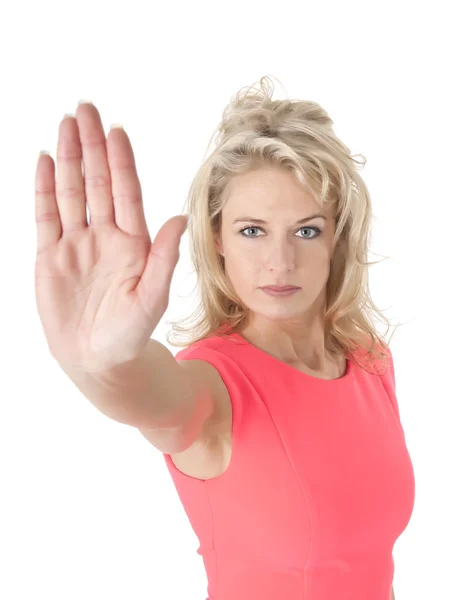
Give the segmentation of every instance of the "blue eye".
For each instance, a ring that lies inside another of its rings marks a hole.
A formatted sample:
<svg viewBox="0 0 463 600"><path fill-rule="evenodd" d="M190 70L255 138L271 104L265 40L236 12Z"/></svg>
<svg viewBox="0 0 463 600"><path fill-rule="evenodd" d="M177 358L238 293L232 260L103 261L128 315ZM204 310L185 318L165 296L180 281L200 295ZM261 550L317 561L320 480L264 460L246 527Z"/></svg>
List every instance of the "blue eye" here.
<svg viewBox="0 0 463 600"><path fill-rule="evenodd" d="M315 234L309 237L303 236L302 235L303 239L313 239L319 235L320 235L321 231L318 227L307 227L307 226L299 229L298 231L307 230L312 230ZM239 234L240 233L244 235L244 237L260 237L258 236L246 235L245 236L243 232L251 229L261 230L262 232L262 227L253 226L249 226L240 230Z"/></svg>

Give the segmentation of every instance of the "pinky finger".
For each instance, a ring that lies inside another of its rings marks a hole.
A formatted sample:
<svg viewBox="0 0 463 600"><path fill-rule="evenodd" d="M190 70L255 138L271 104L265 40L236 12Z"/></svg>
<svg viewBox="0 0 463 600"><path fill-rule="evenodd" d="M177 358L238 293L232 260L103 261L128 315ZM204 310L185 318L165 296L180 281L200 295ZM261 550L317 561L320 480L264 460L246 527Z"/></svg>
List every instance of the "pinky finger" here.
<svg viewBox="0 0 463 600"><path fill-rule="evenodd" d="M37 254L45 250L49 245L57 242L60 238L62 234L62 226L56 198L55 183L55 165L53 159L48 155L44 154L40 154L37 164L35 178L35 217L37 229Z"/></svg>

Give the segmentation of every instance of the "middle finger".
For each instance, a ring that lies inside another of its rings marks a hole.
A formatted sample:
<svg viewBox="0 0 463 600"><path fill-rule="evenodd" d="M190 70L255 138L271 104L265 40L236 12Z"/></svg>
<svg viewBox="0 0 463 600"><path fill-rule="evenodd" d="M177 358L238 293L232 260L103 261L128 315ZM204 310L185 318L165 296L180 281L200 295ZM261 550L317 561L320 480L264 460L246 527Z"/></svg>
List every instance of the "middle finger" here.
<svg viewBox="0 0 463 600"><path fill-rule="evenodd" d="M66 231L79 230L87 227L85 192L83 183L81 161L82 157L77 125L73 115L66 115L60 123L57 149L56 172L56 197L63 235Z"/></svg>
<svg viewBox="0 0 463 600"><path fill-rule="evenodd" d="M76 115L83 157L85 190L90 216L91 225L106 224L110 223L115 224L114 217L115 217L112 193L111 177L108 160L106 138L99 112L92 103L87 102L79 104Z"/></svg>

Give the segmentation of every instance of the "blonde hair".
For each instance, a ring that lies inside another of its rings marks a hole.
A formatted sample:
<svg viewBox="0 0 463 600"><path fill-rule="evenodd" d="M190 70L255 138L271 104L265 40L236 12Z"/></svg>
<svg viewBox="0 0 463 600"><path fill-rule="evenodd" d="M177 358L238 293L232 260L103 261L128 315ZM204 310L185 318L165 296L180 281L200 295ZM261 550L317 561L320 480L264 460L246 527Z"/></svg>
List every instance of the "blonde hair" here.
<svg viewBox="0 0 463 600"><path fill-rule="evenodd" d="M384 365L387 355L387 345L377 331L373 320L375 315L390 328L389 321L375 305L370 295L368 285L368 265L367 259L372 213L369 192L356 167L366 163L357 160L333 132L333 121L319 104L308 100L272 99L273 89L271 78L265 76L260 79L258 88L253 85L239 90L224 109L221 121L211 137L208 147L216 136L216 147L203 162L192 182L186 202L186 212L190 215L189 228L190 250L199 288L199 304L189 316L179 321L168 321L173 327L166 337L169 344L183 348L207 337L221 335L225 327L237 332L248 323L249 311L242 303L225 275L224 260L215 247L214 236L219 234L221 226L221 213L226 197L227 184L231 176L264 166L277 166L291 171L308 189L320 206L334 209L335 221L334 252L326 291L325 342L328 351L346 355L362 347L371 360L380 357Z"/></svg>

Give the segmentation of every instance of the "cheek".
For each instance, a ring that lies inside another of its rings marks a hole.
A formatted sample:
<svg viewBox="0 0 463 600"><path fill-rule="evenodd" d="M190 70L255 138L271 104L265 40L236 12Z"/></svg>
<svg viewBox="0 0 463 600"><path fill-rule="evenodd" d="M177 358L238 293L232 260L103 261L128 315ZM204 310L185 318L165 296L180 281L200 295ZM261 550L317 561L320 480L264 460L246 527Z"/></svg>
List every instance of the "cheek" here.
<svg viewBox="0 0 463 600"><path fill-rule="evenodd" d="M225 272L228 278L230 279L237 291L244 293L247 291L251 291L258 283L259 279L259 270L255 264L255 258L251 260L247 257L241 256L233 258L228 254L225 264Z"/></svg>
<svg viewBox="0 0 463 600"><path fill-rule="evenodd" d="M261 261L261 253L256 248L252 248L244 244L239 244L234 247L227 250L226 255L226 263L228 262L229 266L234 269L234 270L246 265L248 269L251 265L258 265Z"/></svg>
<svg viewBox="0 0 463 600"><path fill-rule="evenodd" d="M330 248L324 242L320 241L320 243L315 243L314 239L314 243L309 246L311 248L303 249L298 257L300 262L312 266L312 268L324 268L326 264L330 262Z"/></svg>

